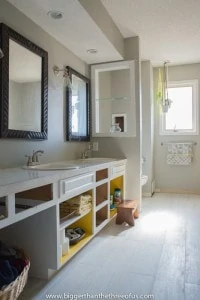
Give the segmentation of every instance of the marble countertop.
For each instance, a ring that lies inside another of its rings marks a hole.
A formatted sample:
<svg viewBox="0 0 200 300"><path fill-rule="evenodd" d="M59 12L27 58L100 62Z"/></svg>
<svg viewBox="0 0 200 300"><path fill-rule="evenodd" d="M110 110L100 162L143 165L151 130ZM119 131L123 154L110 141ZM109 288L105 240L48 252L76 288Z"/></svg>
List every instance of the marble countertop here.
<svg viewBox="0 0 200 300"><path fill-rule="evenodd" d="M47 184L62 179L83 174L87 172L92 172L96 170L119 164L125 164L127 160L123 159L101 158L103 159L89 161L85 160L82 160L79 169L63 170L49 170L23 169L23 167L15 168L0 169L0 197L8 195L10 193L14 193L19 192L26 189L30 189L39 186ZM70 160L72 161L56 162L54 163L73 163L78 164L79 160Z"/></svg>

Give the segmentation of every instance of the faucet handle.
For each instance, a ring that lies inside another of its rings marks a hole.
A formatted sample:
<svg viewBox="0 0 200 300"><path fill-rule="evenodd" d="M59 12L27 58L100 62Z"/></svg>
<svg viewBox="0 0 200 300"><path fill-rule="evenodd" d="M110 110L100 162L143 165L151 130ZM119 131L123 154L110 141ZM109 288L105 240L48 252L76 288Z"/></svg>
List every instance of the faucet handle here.
<svg viewBox="0 0 200 300"><path fill-rule="evenodd" d="M32 164L32 157L33 156L27 155L24 156L28 158L27 161L26 165L29 166Z"/></svg>
<svg viewBox="0 0 200 300"><path fill-rule="evenodd" d="M42 150L36 150L38 151L33 150L32 158L32 162L34 162L38 164L39 162L38 156L41 156L42 153L43 155L44 151Z"/></svg>
<svg viewBox="0 0 200 300"><path fill-rule="evenodd" d="M85 156L85 152L82 152L81 155L81 159L85 159L86 157Z"/></svg>
<svg viewBox="0 0 200 300"><path fill-rule="evenodd" d="M35 162L38 163L39 163L39 156L41 156L41 154L37 153L39 154L35 155Z"/></svg>

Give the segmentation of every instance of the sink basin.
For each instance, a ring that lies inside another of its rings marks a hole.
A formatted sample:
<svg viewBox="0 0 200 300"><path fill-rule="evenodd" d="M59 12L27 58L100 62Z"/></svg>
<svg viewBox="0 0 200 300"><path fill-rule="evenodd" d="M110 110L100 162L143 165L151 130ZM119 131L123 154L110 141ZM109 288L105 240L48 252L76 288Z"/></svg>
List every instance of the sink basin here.
<svg viewBox="0 0 200 300"><path fill-rule="evenodd" d="M48 164L43 164L32 166L27 166L23 167L24 169L33 170L48 170L46 171L51 170L67 170L78 169L81 167L78 165L67 163L50 163Z"/></svg>
<svg viewBox="0 0 200 300"><path fill-rule="evenodd" d="M23 169L32 170L42 170L46 171L53 170L65 170L80 169L80 168L92 166L98 164L114 161L116 159L108 158L88 158L86 159L79 159L75 160L51 163L45 164L41 164L33 166L24 166Z"/></svg>
<svg viewBox="0 0 200 300"><path fill-rule="evenodd" d="M96 162L101 161L99 162L106 161L113 161L117 159L111 158L105 158L97 157L95 158L91 158L79 159L79 161L92 161Z"/></svg>
<svg viewBox="0 0 200 300"><path fill-rule="evenodd" d="M104 163L114 161L117 159L109 158L87 158L85 159L80 159L76 160L77 163L80 164L78 163L85 164L93 164Z"/></svg>

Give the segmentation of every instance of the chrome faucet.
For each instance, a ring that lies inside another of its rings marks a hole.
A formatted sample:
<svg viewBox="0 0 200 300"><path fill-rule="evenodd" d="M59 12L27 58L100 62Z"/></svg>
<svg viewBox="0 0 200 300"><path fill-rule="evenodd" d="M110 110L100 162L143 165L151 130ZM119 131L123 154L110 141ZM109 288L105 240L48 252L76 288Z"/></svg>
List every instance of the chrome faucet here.
<svg viewBox="0 0 200 300"><path fill-rule="evenodd" d="M42 156L40 155L44 153L44 151L42 150L36 150L38 151L33 151L32 160L33 163L39 164L39 157L37 156Z"/></svg>
<svg viewBox="0 0 200 300"><path fill-rule="evenodd" d="M85 151L81 153L81 159L85 159L89 158L89 152L92 151L88 149L86 150Z"/></svg>
<svg viewBox="0 0 200 300"><path fill-rule="evenodd" d="M27 156L24 156L28 158L27 162L27 166L31 166L38 165L40 164L39 160L39 156L45 152L42 150L36 150L38 151L33 151L33 152L32 156L26 155Z"/></svg>
<svg viewBox="0 0 200 300"><path fill-rule="evenodd" d="M89 144L88 147L88 149L87 149L81 153L81 159L85 159L89 158L89 154L92 150L92 144Z"/></svg>

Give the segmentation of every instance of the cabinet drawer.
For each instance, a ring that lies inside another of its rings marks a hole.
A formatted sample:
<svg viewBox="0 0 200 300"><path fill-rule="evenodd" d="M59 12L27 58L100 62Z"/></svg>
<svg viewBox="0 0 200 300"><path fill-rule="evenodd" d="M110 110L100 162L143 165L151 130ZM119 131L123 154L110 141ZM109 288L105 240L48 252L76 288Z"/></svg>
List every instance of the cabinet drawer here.
<svg viewBox="0 0 200 300"><path fill-rule="evenodd" d="M67 179L61 180L60 183L60 196L66 195L66 194L70 193L75 190L78 189L85 187L94 183L94 177L95 179L94 173L90 173L74 177Z"/></svg>
<svg viewBox="0 0 200 300"><path fill-rule="evenodd" d="M111 175L112 177L121 173L125 172L125 165L119 165L111 167Z"/></svg>

